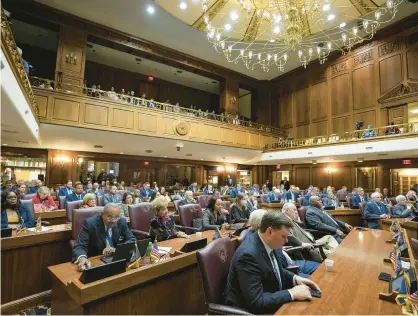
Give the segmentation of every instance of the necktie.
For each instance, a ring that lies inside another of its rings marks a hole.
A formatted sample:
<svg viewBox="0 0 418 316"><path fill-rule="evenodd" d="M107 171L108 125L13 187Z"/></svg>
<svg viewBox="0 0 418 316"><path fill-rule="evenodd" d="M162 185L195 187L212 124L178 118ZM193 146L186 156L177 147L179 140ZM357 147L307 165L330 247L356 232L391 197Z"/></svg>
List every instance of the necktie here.
<svg viewBox="0 0 418 316"><path fill-rule="evenodd" d="M111 230L112 228L111 227L107 228L106 226L106 243L107 245L105 246L113 247L113 241L111 235Z"/></svg>
<svg viewBox="0 0 418 316"><path fill-rule="evenodd" d="M278 268L277 262L274 255L274 250L271 250L270 255L271 260L272 262L273 270L279 283L279 290L283 289L282 288L282 285L280 275Z"/></svg>

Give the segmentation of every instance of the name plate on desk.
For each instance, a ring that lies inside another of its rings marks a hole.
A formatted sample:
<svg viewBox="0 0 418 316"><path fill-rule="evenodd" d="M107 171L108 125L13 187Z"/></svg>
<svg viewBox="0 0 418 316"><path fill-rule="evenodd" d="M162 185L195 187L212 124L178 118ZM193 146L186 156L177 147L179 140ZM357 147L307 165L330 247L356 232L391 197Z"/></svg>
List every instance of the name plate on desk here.
<svg viewBox="0 0 418 316"><path fill-rule="evenodd" d="M83 271L79 279L82 283L86 284L118 274L126 272L126 259L115 261L110 263L90 268Z"/></svg>

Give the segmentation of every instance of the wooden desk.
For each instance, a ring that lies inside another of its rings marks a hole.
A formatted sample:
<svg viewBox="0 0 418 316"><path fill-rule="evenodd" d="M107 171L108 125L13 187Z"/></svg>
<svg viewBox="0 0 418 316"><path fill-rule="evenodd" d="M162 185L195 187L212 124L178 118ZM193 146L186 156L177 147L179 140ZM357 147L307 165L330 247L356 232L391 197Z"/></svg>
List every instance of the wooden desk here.
<svg viewBox="0 0 418 316"><path fill-rule="evenodd" d="M332 215L337 219L346 223L354 227L355 226L363 226L360 209L341 208L333 210L328 210L327 212Z"/></svg>
<svg viewBox="0 0 418 316"><path fill-rule="evenodd" d="M41 219L50 222L51 225L55 225L66 224L67 220L66 219L66 211L67 210L64 209L60 210L45 212L35 212L34 215L36 221L40 215Z"/></svg>
<svg viewBox="0 0 418 316"><path fill-rule="evenodd" d="M279 202L281 203L261 203L261 208L267 210L281 210L284 204L285 203Z"/></svg>
<svg viewBox="0 0 418 316"><path fill-rule="evenodd" d="M16 313L23 308L30 307L31 302L27 301L26 303L20 299L51 289L51 277L46 267L71 260L71 249L69 243L71 236L71 224L48 226L54 230L38 233L30 232L17 236L14 230L12 237L1 239L1 291L2 313Z"/></svg>
<svg viewBox="0 0 418 316"><path fill-rule="evenodd" d="M407 232L409 237L412 238L418 239L418 222L411 221L412 218L388 218L390 219L386 219L380 220L380 224L382 229L385 230L389 230L392 224L395 219L399 221L401 225L402 229L403 227Z"/></svg>
<svg viewBox="0 0 418 316"><path fill-rule="evenodd" d="M380 230L370 230L362 232L353 229L334 252L328 257L335 262L333 272L326 272L324 263L309 277L320 286L322 293L322 298L318 299L314 298L311 302L293 302L286 304L279 309L276 314L292 314L296 315L315 314L340 314L368 315L373 314L377 315L388 314L397 315L401 313L400 307L395 304L380 300L378 296L381 291L388 292L388 283L378 279L379 272L385 272L393 274L393 268L391 264L383 263L383 259L388 257L392 246L385 242L393 233Z"/></svg>
<svg viewBox="0 0 418 316"><path fill-rule="evenodd" d="M203 314L207 311L205 306L203 288L196 258L197 253L193 252L172 257L167 260L133 270L129 270L121 274L85 285L78 280L81 274L76 270L76 266L70 262L50 267L48 267L53 277L52 288L52 314ZM168 241L160 242L159 246L172 247L171 254L180 249L188 240L177 238ZM207 231L202 234L210 242L213 238L214 231ZM103 263L97 257L92 259L92 265L99 265Z"/></svg>

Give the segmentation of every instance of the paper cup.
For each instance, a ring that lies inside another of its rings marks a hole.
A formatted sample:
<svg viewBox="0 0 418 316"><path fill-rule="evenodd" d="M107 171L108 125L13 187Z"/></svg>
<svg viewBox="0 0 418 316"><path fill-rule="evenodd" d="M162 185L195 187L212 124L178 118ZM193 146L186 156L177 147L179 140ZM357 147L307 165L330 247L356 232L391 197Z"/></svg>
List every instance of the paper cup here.
<svg viewBox="0 0 418 316"><path fill-rule="evenodd" d="M326 259L325 261L326 271L331 272L333 271L334 263L334 261L329 259Z"/></svg>

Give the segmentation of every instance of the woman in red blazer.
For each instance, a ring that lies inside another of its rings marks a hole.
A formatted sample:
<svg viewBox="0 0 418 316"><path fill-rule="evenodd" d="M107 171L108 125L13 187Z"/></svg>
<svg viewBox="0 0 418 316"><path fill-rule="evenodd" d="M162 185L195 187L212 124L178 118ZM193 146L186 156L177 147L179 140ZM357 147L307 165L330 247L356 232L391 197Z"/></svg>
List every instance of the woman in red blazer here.
<svg viewBox="0 0 418 316"><path fill-rule="evenodd" d="M49 211L57 210L58 208L57 204L55 202L49 193L50 193L48 187L44 186L43 186L39 188L36 196L32 198L34 205L35 211L42 207Z"/></svg>

